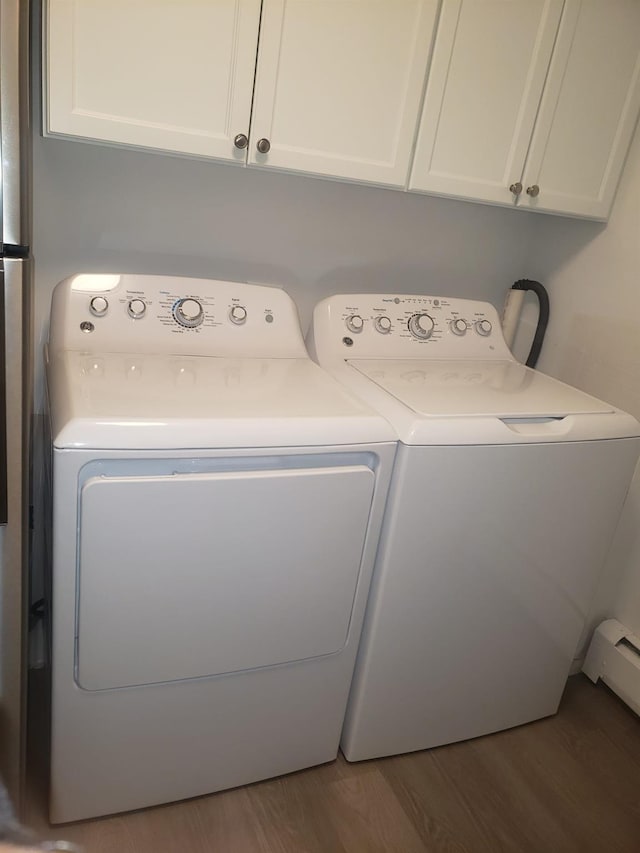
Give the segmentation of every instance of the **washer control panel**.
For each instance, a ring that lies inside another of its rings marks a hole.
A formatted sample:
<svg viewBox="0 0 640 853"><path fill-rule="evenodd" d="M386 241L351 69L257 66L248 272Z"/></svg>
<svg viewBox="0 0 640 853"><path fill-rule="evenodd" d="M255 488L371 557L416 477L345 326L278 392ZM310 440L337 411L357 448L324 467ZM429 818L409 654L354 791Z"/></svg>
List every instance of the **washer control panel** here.
<svg viewBox="0 0 640 853"><path fill-rule="evenodd" d="M63 281L54 290L49 341L50 351L69 350L116 352L151 352L199 355L285 357L306 357L296 308L290 297L280 288L243 283L164 276L80 274Z"/></svg>
<svg viewBox="0 0 640 853"><path fill-rule="evenodd" d="M329 360L356 358L442 358L513 359L504 340L497 311L491 304L473 300L425 295L370 294L346 294L329 297L316 306L309 341L310 352L322 363L328 356Z"/></svg>

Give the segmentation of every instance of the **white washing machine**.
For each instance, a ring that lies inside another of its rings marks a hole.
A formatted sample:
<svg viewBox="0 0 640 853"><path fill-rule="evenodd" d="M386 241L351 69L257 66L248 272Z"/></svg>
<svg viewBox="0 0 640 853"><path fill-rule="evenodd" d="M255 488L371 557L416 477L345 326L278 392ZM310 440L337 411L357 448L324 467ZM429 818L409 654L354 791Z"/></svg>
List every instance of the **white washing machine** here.
<svg viewBox="0 0 640 853"><path fill-rule="evenodd" d="M640 426L630 415L515 362L504 341L496 311L487 303L442 297L355 294L331 297L316 306L309 350L327 370L393 423L400 442L341 746L348 760L359 760L431 747L506 729L556 712L583 627L594 585L602 568L640 449Z"/></svg>
<svg viewBox="0 0 640 853"><path fill-rule="evenodd" d="M78 275L61 283L54 291L47 361L53 448L53 627L51 820L61 822L147 806L249 783L334 759L338 746L396 445L392 429L307 357L293 301L280 289L250 285L165 277Z"/></svg>

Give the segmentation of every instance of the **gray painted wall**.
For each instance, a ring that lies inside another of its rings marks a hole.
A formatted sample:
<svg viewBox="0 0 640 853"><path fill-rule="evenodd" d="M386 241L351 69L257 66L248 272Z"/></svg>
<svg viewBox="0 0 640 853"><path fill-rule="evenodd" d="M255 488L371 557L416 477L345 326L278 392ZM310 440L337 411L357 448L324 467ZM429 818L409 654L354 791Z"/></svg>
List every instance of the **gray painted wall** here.
<svg viewBox="0 0 640 853"><path fill-rule="evenodd" d="M610 219L607 225L576 220L542 217L536 222L535 247L529 265L532 275L545 282L551 301L551 319L539 365L540 369L626 410L640 420L640 124L631 146ZM640 470L638 466L599 587L595 596L581 647L583 651L593 629L602 619L614 617L640 635Z"/></svg>
<svg viewBox="0 0 640 853"><path fill-rule="evenodd" d="M329 293L351 291L424 292L477 297L501 306L505 289L528 272L525 267L534 214L302 176L51 138L34 137L34 215L36 378L36 408L42 408L42 346L45 341L51 291L58 280L78 271L136 271L257 281L284 287L297 302L303 325L307 326L314 303Z"/></svg>

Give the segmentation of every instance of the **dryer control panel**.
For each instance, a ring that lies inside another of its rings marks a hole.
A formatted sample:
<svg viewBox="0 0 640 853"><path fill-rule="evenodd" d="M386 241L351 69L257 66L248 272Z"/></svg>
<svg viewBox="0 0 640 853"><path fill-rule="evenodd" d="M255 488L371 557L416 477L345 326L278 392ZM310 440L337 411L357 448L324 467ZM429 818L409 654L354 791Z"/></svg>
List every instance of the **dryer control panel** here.
<svg viewBox="0 0 640 853"><path fill-rule="evenodd" d="M472 300L424 295L372 294L342 294L327 298L316 306L308 342L310 352L321 364L354 358L374 358L509 359L513 358L504 340L497 311L490 303Z"/></svg>
<svg viewBox="0 0 640 853"><path fill-rule="evenodd" d="M53 295L49 347L51 351L68 350L95 352L168 353L185 355L306 358L296 307L291 298L280 288L244 283L175 277L126 274L78 274L58 284Z"/></svg>

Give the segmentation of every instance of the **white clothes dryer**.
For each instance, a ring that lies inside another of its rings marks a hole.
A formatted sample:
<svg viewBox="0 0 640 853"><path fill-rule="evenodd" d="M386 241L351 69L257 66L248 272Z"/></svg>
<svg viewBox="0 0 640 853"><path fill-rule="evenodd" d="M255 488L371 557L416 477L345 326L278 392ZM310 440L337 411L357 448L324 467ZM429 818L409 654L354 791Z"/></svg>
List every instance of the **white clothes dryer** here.
<svg viewBox="0 0 640 853"><path fill-rule="evenodd" d="M495 309L487 303L432 296L354 294L330 297L316 306L309 348L318 362L394 425L399 445L341 746L350 761L433 747L503 729L556 713L596 585L622 507L640 447L640 425L632 417L599 400L515 362L504 341Z"/></svg>
<svg viewBox="0 0 640 853"><path fill-rule="evenodd" d="M61 822L147 806L240 785L334 759L337 751L396 445L392 428L307 358L293 301L281 289L219 281L132 275L78 275L59 284L53 296L47 366L53 449L53 574L51 820Z"/></svg>

